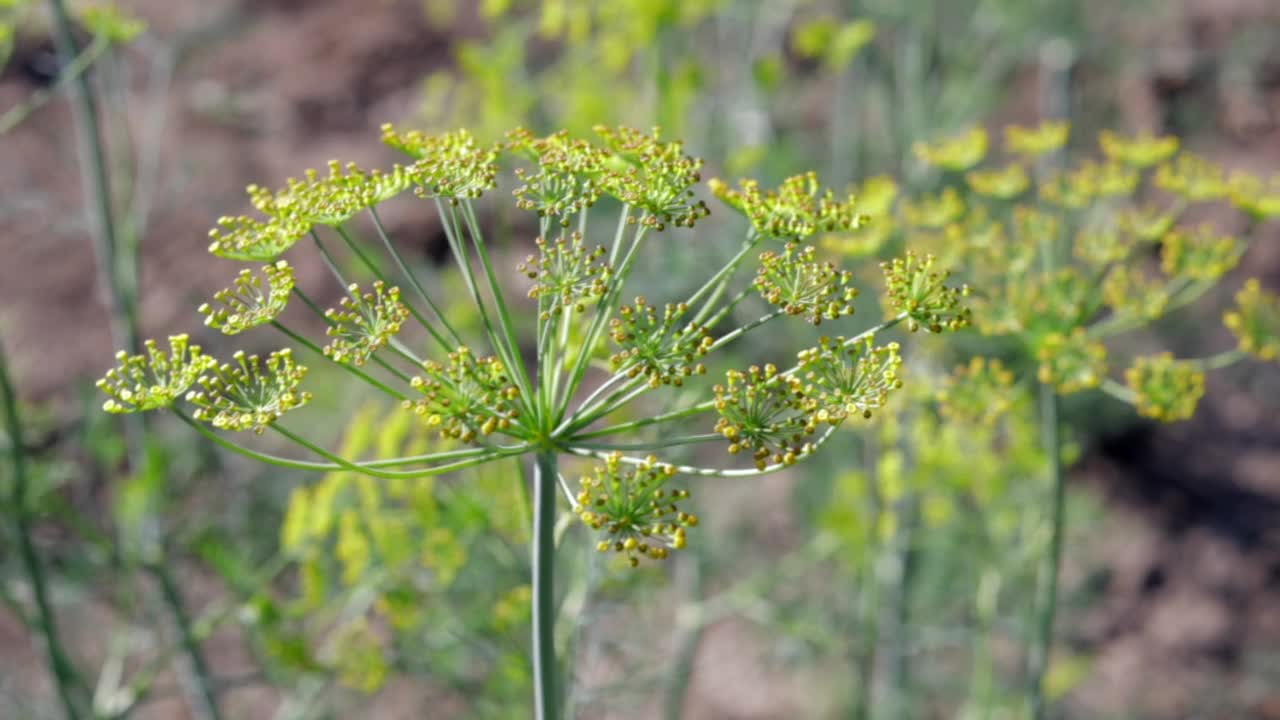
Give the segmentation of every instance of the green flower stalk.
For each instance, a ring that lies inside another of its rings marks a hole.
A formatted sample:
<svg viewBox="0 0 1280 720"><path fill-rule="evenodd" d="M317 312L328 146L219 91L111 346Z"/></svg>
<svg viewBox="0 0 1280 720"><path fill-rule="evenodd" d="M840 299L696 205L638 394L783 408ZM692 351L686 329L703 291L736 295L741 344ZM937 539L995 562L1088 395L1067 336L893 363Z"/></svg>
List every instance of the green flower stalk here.
<svg viewBox="0 0 1280 720"><path fill-rule="evenodd" d="M100 383L113 413L172 407L182 419L225 448L274 465L325 472L341 471L399 483L512 458L534 460L532 601L537 715L548 720L559 716L553 637L555 543L558 497L598 536L597 545L634 565L663 559L686 545L699 518L680 508L690 492L671 485L679 476L751 477L785 468L815 453L838 426L878 410L901 385L898 344L875 345L877 334L904 320L934 332L966 326L965 289L952 287L934 259L912 256L888 270L891 301L901 312L858 334L822 340L815 348L776 352L772 364L710 371L716 351L766 325L797 316L815 325L842 321L854 313L853 276L799 243L815 234L857 231L865 221L852 196L838 198L809 172L768 191L749 179L735 189L713 180L711 189L750 224L740 250L690 294L659 304L624 292L645 247L669 228L697 228L710 211L698 194L702 161L686 154L681 143L627 128L598 128L599 142L557 133L543 138L515 130L501 146L482 146L463 130L436 136L384 126L382 139L414 160L383 172L331 162L328 173L307 172L275 191L251 186L248 198L259 214L219 221L210 251L223 257L268 263L259 276L247 270L201 309L207 324L229 335L269 324L298 347L396 400L424 431L439 434L451 449L370 461L331 451L284 426L286 416L307 406L313 392L302 387L307 371L288 346L263 358L240 351L221 366L175 337L172 352L128 357ZM378 216L377 205L409 192L432 202L482 332L465 340L403 257ZM497 185L505 163L513 163L515 205L531 213L538 229L533 253L517 268L530 286L514 296L503 283L473 201ZM347 294L336 309L322 310L296 283L288 264L276 257L307 235ZM294 459L269 455L232 441L216 431L276 432L314 458ZM325 323L327 344L309 340L276 320L290 297L297 297ZM347 569L358 574L375 545L351 520L341 520L337 548ZM677 463L678 448L727 440L729 454L750 457L718 467ZM391 278L360 243L352 224L366 212L401 278ZM328 248L334 235L375 278L367 288L349 283ZM608 203L616 214L612 239L597 240L589 216ZM574 488L560 471L561 462L576 458L593 465ZM647 394L665 392L675 395L672 409L657 415L640 405ZM732 326L733 310L763 304L759 318ZM424 350L405 329L416 324L434 343Z"/></svg>

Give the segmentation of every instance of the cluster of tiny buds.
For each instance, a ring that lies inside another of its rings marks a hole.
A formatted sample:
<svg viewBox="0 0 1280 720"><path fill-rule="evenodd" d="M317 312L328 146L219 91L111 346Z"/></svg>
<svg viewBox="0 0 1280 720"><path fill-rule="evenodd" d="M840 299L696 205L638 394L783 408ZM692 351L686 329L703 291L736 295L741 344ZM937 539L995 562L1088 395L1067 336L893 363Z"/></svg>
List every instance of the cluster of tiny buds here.
<svg viewBox="0 0 1280 720"><path fill-rule="evenodd" d="M935 269L936 259L933 255L920 256L909 250L905 256L881 264L890 300L894 307L908 316L907 327L912 333L922 328L934 333L950 330L954 331L969 326L971 319L971 310L961 304L961 300L969 295L970 291L966 284L956 289L945 284L951 272Z"/></svg>
<svg viewBox="0 0 1280 720"><path fill-rule="evenodd" d="M295 284L293 269L286 261L281 260L261 268L266 279L265 286L262 277L247 269L241 270L232 287L218 291L213 297L222 307L216 307L208 303L201 304L197 310L205 316L205 324L227 335L233 335L274 320L284 309Z"/></svg>
<svg viewBox="0 0 1280 720"><path fill-rule="evenodd" d="M875 347L873 335L858 342L847 341L843 338L821 338L818 346L798 353L799 369L805 381L806 409L813 423L835 426L856 415L869 419L874 411L886 406L890 393L902 387L900 346L897 342Z"/></svg>
<svg viewBox="0 0 1280 720"><path fill-rule="evenodd" d="M810 414L811 404L802 382L793 376L781 373L772 363L763 366L751 366L745 373L737 370L727 371L725 384L715 386L714 406L720 416L714 430L729 441L728 453L735 455L745 450L750 453L756 467L762 470L771 463L790 465L811 451L813 446L809 439L816 432L817 422Z"/></svg>
<svg viewBox="0 0 1280 720"><path fill-rule="evenodd" d="M337 362L361 366L376 352L387 345L399 331L411 312L400 300L400 289L396 287L387 288L382 280L373 282L373 291L361 293L358 285L353 284L348 287L349 295L340 301L341 309L329 308L324 315L330 324L325 333L333 340L323 348L324 354Z"/></svg>
<svg viewBox="0 0 1280 720"><path fill-rule="evenodd" d="M680 509L678 503L689 498L688 490L667 489L663 486L677 472L673 466L659 462L652 455L633 466L624 467L619 454L613 453L604 458L604 464L596 467L593 475L581 478L575 511L584 524L593 529L606 531L608 538L598 541L597 548L601 553L614 552L626 557L632 567L638 566L642 558L661 560L668 558L670 550L684 549L687 541L686 529L698 525L698 517Z"/></svg>
<svg viewBox="0 0 1280 720"><path fill-rule="evenodd" d="M296 364L290 350L286 348L271 353L264 363L257 355L248 355L243 351L237 351L233 357L235 364L225 363L211 370L197 380L203 390L187 392L186 400L196 406L195 419L208 422L218 429L237 431L250 430L261 435L268 426L288 411L301 407L310 401L311 393L297 390L307 371L307 367Z"/></svg>
<svg viewBox="0 0 1280 720"><path fill-rule="evenodd" d="M182 334L169 337L170 353L162 352L154 340L145 341L145 354L132 355L122 350L115 355L119 367L108 370L105 376L97 381L96 386L109 397L103 404L104 411L115 414L149 411L170 406L179 398L208 370L217 364L214 358L204 355L200 346L190 344L188 335Z"/></svg>
<svg viewBox="0 0 1280 720"><path fill-rule="evenodd" d="M857 211L854 197L850 195L842 200L837 199L831 190L821 190L816 174L810 173L789 177L776 189L763 191L758 182L749 179L740 181L737 190L717 178L710 181L710 188L717 197L746 216L759 236L789 241L802 240L816 233L835 233L856 230L866 221L866 217Z"/></svg>
<svg viewBox="0 0 1280 720"><path fill-rule="evenodd" d="M651 388L655 389L663 385L683 386L683 378L706 374L706 367L701 361L713 346L713 339L705 326L690 323L679 326L680 322L690 309L686 303L666 304L659 319L657 311L643 296L638 296L633 305L620 307L617 318L610 319L609 337L621 349L609 358L613 371L625 370L631 379L643 375L647 377Z"/></svg>
<svg viewBox="0 0 1280 720"><path fill-rule="evenodd" d="M411 387L423 395L423 399L403 401L402 406L416 414L444 437L467 442L507 429L518 415L519 390L512 382L502 362L496 358L487 356L477 357L464 345L448 355L448 362L445 366L430 360L423 363L425 376L414 376L410 381Z"/></svg>
<svg viewBox="0 0 1280 720"><path fill-rule="evenodd" d="M1154 356L1137 358L1134 363L1125 373L1126 384L1136 393L1136 408L1141 415L1163 422L1172 422L1188 419L1193 415L1200 399L1205 393L1205 374L1195 363L1177 360L1168 352Z"/></svg>
<svg viewBox="0 0 1280 720"><path fill-rule="evenodd" d="M817 327L824 320L834 320L854 313L852 302L858 295L857 289L850 286L854 274L837 269L833 263L816 260L816 248L789 242L781 253L769 250L759 256L760 264L753 284L767 302L779 307L791 316L804 316L806 320Z"/></svg>
<svg viewBox="0 0 1280 720"><path fill-rule="evenodd" d="M524 262L518 265L518 270L535 282L527 295L533 299L546 300L548 305L540 318L547 321L556 310L572 307L576 312L583 312L586 307L585 302L606 295L613 272L608 263L602 261L605 251L603 247L585 248L581 232L573 232L567 242L563 235L552 244L541 238L535 240L539 253L529 255Z"/></svg>

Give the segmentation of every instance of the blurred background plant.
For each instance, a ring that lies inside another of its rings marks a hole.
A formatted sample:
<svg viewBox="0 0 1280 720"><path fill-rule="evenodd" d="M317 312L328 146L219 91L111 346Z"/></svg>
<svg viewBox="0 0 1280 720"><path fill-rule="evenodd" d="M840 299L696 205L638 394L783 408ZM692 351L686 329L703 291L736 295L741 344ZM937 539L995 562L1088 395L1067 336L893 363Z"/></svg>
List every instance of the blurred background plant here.
<svg viewBox="0 0 1280 720"><path fill-rule="evenodd" d="M606 123L659 124L709 161L709 176L756 175L769 187L794 167L816 167L828 185L856 184L864 212L884 217L858 233L827 237L823 252L866 264L853 283L873 297L879 256L912 246L974 285L978 329L911 354L914 397L867 432L843 436L840 458L753 488L712 480L698 486L698 502L732 518L703 528L707 541L668 570L618 576L586 558L566 571L562 648L577 657L568 692L578 717L692 716L1023 717L1027 700L1026 649L1035 645L1052 508L1033 386L1047 344L1051 381L1101 358L1058 327L1059 341L1021 342L1034 297L995 303L990 292L1037 292L996 267L975 254L984 241L1014 243L1020 204L1060 225L1060 259L1097 282L1063 281L1053 300L1106 306L1093 318L1131 332L1107 341L1109 368L1073 376L1139 403L1136 414L1091 391L1061 399L1070 480L1057 646L1043 688L1059 717L1268 717L1275 704L1275 542L1274 371L1275 224L1248 222L1273 193L1245 177L1275 173L1277 12L1228 2L1110 3L1065 0L858 2L400 2L383 5L275 2L219 4L121 2L153 27L123 50L88 30L69 61L52 62L43 3L0 3L3 18L17 18L0 98L10 168L2 204L15 264L48 287L82 295L92 268L84 225L50 224L78 205L79 176L52 171L69 160L58 92L86 69L102 105L120 248L146 243L154 277L201 277L207 218L235 212L239 187L366 151L368 130L401 117L432 130L466 126L491 137L518 123L538 132ZM98 417L83 379L101 373L108 314L61 300L17 274L4 274L4 332L26 433L27 501L33 524L8 523L2 551L12 619L33 618L33 587L20 561L19 535L33 537L68 651L102 707L128 707L117 687L150 687L136 717L200 716L198 695L178 691L192 676L173 623L151 623L137 601L162 603L162 587L137 558L161 536L165 561L193 606L193 632L210 649L214 690L229 717L383 716L429 703L444 716L526 717L524 556L473 544L491 531L518 544L521 533L475 500L519 489L510 473L437 480L432 521L409 529L412 544L467 558L449 585L415 596L413 578L440 568L376 552L358 574L358 534L341 525L370 527L414 502L382 484L375 499L355 477L261 473L164 426L149 429L144 473L124 429ZM1171 166L1164 191L1149 170L1131 192L1139 210L1178 208L1184 231L1168 242L1125 243L1101 231L1122 220L1127 199L1071 198L1079 183L1117 181L1093 146L1099 132L1170 134L1213 165ZM1071 119L1070 146L1018 172L1000 161L975 170L945 167L998 151L1006 124ZM735 253L739 228L716 212L717 236L672 257L648 257L653 297L688 288L690 267ZM149 282L142 320L149 332L166 332L223 278L199 289ZM1198 417L1155 431L1140 416L1183 416L1202 382L1173 358L1203 358L1235 346L1255 358L1207 377ZM24 680L0 687L24 714L58 715L49 686ZM445 246L431 222L389 210L387 221L421 237L421 264ZM353 443L383 423L332 399L353 421L319 430ZM1225 180L1231 191L1211 204L1177 200L1197 174ZM1257 236L1241 263L1257 281L1209 278ZM289 521L330 508L332 525L288 536ZM117 263L127 297L135 254L121 249ZM324 571L329 592L307 596L305 577ZM1202 300L1173 314L1174 297L1204 288ZM989 141L946 143L985 123ZM745 361L781 340L742 348ZM518 224L495 209L482 222ZM1022 258L1037 277L1039 250ZM31 200L33 185L55 201Z"/></svg>

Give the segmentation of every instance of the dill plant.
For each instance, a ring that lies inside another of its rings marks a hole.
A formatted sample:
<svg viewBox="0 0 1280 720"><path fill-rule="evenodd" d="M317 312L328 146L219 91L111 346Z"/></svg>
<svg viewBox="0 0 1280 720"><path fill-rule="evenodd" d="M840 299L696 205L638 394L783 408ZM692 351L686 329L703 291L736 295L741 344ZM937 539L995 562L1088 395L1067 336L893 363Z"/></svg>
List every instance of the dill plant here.
<svg viewBox="0 0 1280 720"><path fill-rule="evenodd" d="M553 640L555 528L560 495L584 525L598 532L597 548L633 565L663 559L684 547L699 518L682 507L689 494L680 477L753 477L786 468L816 452L847 419L870 417L901 384L899 345L877 342L878 333L898 323L934 331L967 325L963 288L952 288L930 260L885 265L892 316L857 335L826 337L788 362L729 369L716 381L708 364L716 352L751 332L787 317L827 328L853 312L852 276L817 257L803 242L817 233L852 232L864 222L854 198L823 189L813 173L796 176L770 190L749 179L734 186L712 180L712 192L749 221L740 250L687 297L661 305L625 293L641 248L671 227L694 228L710 211L695 193L703 165L677 142L627 128L597 128L599 143L559 133L541 137L516 129L502 145L482 145L464 131L433 135L384 126L383 141L411 156L410 163L379 171L332 163L326 172L310 171L275 191L252 185L248 194L257 214L220 219L211 234L211 253L232 260L266 263L259 274L243 270L232 285L200 308L208 326L232 336L257 327L275 327L291 344L264 357L238 351L229 363L214 360L181 335L170 338L167 351L152 341L141 356L125 352L98 385L110 398L104 408L113 413L166 409L224 448L281 467L353 474L399 484L508 459L530 459L535 469L532 515L533 673L538 717L558 717ZM385 396L452 447L373 461L326 449L281 422L325 389L305 390L307 370L295 353L340 367ZM467 340L408 264L381 220L377 205L409 191L435 207L482 333ZM516 329L521 305L508 298L474 202L498 184L502 159L515 160L515 205L533 214L539 230L534 253L519 267L534 305L536 330L528 353ZM298 285L283 254L308 239L346 293L339 307L325 310ZM271 455L233 441L220 431L278 434L314 456L305 460ZM280 313L292 297L315 312L326 327L326 339L314 341L282 323ZM588 242L588 215L606 195L620 204L611 241ZM734 464L679 464L666 459L679 446L720 445ZM350 227L357 215L369 215L381 250L399 271L393 280ZM349 282L330 249L336 241L376 278L368 287ZM755 294L771 309L751 322L732 324L735 307ZM639 401L653 392L671 395L675 409L648 415ZM584 458L594 467L575 483L559 472L565 458ZM425 333L426 349L400 331L412 320ZM753 263L755 279L733 288Z"/></svg>
<svg viewBox="0 0 1280 720"><path fill-rule="evenodd" d="M1198 357L1176 357L1167 350L1124 359L1114 339L1145 328L1206 296L1240 263L1258 224L1280 216L1280 182L1227 171L1207 159L1181 149L1177 137L1146 135L1127 137L1105 130L1099 137L1100 156L1065 165L1059 160L1070 139L1071 125L1062 120L1033 127L1005 127L1002 157L992 161L989 134L980 127L934 143L916 143L915 157L937 172L938 189L906 195L889 178L871 178L862 183L860 196L871 221L853 232L828 235L821 245L849 257L864 257L902 245L933 254L922 257L911 252L888 265L921 276L916 266L940 263L977 287L967 301L974 327L984 336L1003 340L1022 361L1006 369L981 356L958 372L943 407L963 404L973 422L1010 396L1014 382L1035 386L1039 394L1040 445L1048 468L1051 503L1040 546L1041 564L1035 628L1027 659L1027 713L1039 719L1047 714L1045 687L1056 611L1057 581L1063 552L1065 491L1060 397L1095 390L1133 406L1142 417L1166 423L1189 419L1205 392L1205 373L1248 359L1275 361L1280 333L1280 298L1262 289L1258 279L1247 280L1222 318L1237 346ZM1199 224L1187 220L1199 206L1225 204L1237 210L1233 224Z"/></svg>

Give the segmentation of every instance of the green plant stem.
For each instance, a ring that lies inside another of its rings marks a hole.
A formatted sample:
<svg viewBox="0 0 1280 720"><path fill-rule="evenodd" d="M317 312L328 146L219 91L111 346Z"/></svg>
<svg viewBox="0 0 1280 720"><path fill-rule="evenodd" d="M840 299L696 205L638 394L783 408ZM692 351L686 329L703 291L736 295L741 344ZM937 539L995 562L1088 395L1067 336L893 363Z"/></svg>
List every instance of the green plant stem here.
<svg viewBox="0 0 1280 720"><path fill-rule="evenodd" d="M899 518L899 531L895 549L897 570L896 583L893 600L895 606L892 622L893 634L891 640L887 705L890 709L888 716L898 718L911 717L912 684L911 679L911 606L918 562L916 548L919 520L918 498L913 494L908 494L900 503L898 510Z"/></svg>
<svg viewBox="0 0 1280 720"><path fill-rule="evenodd" d="M434 329L427 325L428 330L439 343L448 350L456 349L456 346L464 344L460 335L449 322L441 309L433 302L416 276L409 268L406 262L391 240L380 217L375 208L371 206L369 212L373 220L377 233L400 270L408 280L415 291L428 306L444 328L454 340L454 347L450 347L438 334Z"/></svg>
<svg viewBox="0 0 1280 720"><path fill-rule="evenodd" d="M50 600L44 569L33 542L33 526L28 495L29 482L24 447L23 427L3 348L0 347L0 399L3 404L4 420L10 440L11 483L10 510L15 514L16 536L21 564L30 584L36 608L34 622L40 634L43 653L65 716L69 720L77 720L83 716L74 693L81 685L74 667L61 640L57 618Z"/></svg>
<svg viewBox="0 0 1280 720"><path fill-rule="evenodd" d="M179 637L179 642L190 668L183 678L193 686L186 693L189 698L194 698L200 702L191 708L194 715L203 720L221 720L222 716L218 703L216 690L214 686L211 673L185 608L185 603L168 565L163 561L148 564L147 569L159 586L164 604L169 613Z"/></svg>
<svg viewBox="0 0 1280 720"><path fill-rule="evenodd" d="M101 136L98 105L86 74L82 72L75 75L70 84L79 153L83 161L82 181L84 195L91 208L92 234L100 279L107 296L113 337L133 354L140 350L133 304L119 279L120 265L112 204L112 195L105 152ZM61 61L67 65L73 63L78 53L71 22L63 0L49 0L54 26L55 39Z"/></svg>
<svg viewBox="0 0 1280 720"><path fill-rule="evenodd" d="M392 398L402 401L409 399L406 395L389 387L361 370L349 364L337 361L328 355L319 347L306 338L288 328L278 321L271 321L272 326L299 344L353 375ZM408 383L407 376L400 378Z"/></svg>
<svg viewBox="0 0 1280 720"><path fill-rule="evenodd" d="M536 456L532 553L533 597L532 639L536 718L540 720L558 720L555 641L554 634L555 611L554 560L558 465L555 453L551 451L540 451Z"/></svg>
<svg viewBox="0 0 1280 720"><path fill-rule="evenodd" d="M1045 720L1048 709L1045 694L1044 681L1052 648L1053 634L1057 605L1058 580L1062 556L1065 519L1065 479L1061 459L1061 433L1058 416L1058 395L1051 385L1041 383L1040 387L1042 444L1048 460L1048 478L1051 489L1050 543L1041 574L1041 596L1038 600L1036 635L1029 654L1027 675L1032 719Z"/></svg>
<svg viewBox="0 0 1280 720"><path fill-rule="evenodd" d="M253 460L279 467L314 472L328 472L340 470L352 470L365 473L372 469L467 458L449 464L413 471L410 477L421 477L441 474L470 467L496 459L523 454L530 448L526 445L475 448L361 463L323 463L289 459L252 450L230 441L196 421L180 409L173 408L174 413L184 422L220 447Z"/></svg>
<svg viewBox="0 0 1280 720"><path fill-rule="evenodd" d="M679 720L683 718L685 705L693 674L694 664L705 626L693 613L677 613L676 626L676 636L673 644L676 649L675 660L668 675L663 706L663 717L667 720ZM686 591L691 603L696 604L704 600L705 587L704 551L695 548L693 557L686 558L677 571L677 576L687 587Z"/></svg>

